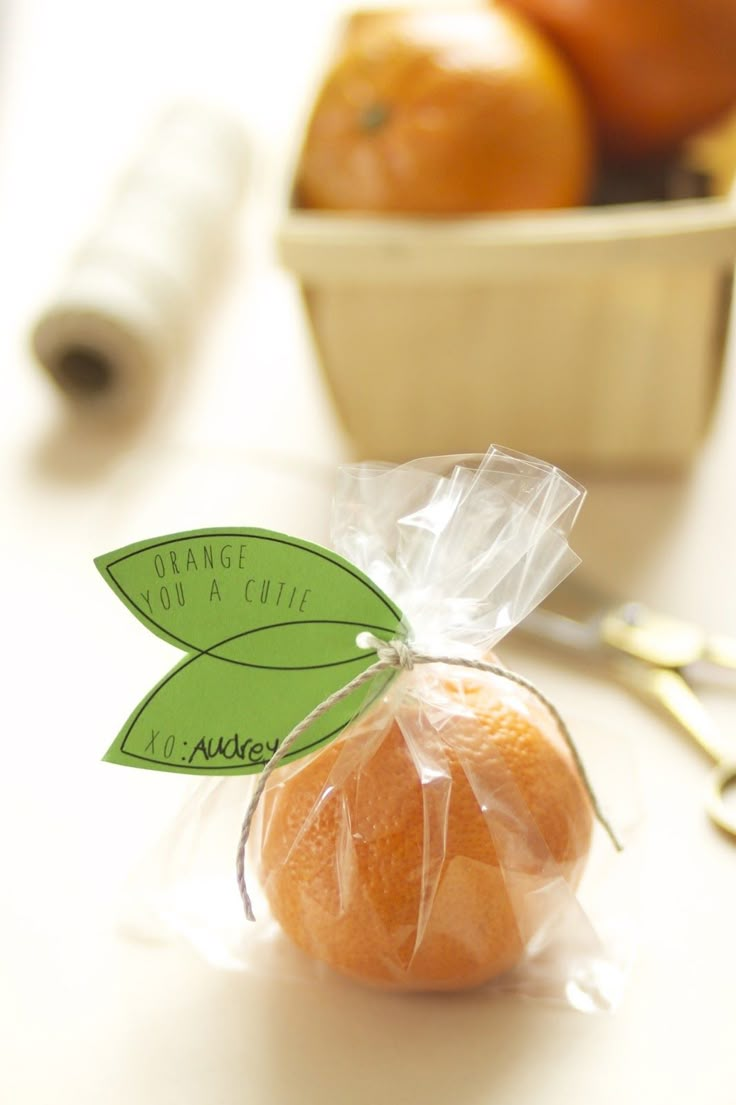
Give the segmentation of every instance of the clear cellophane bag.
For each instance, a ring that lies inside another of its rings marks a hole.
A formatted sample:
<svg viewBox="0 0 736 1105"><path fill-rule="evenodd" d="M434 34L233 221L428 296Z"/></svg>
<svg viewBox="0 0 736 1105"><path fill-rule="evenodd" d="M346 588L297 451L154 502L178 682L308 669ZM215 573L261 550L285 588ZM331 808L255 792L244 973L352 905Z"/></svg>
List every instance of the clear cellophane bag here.
<svg viewBox="0 0 736 1105"><path fill-rule="evenodd" d="M554 466L492 446L486 455L427 459L396 466L363 463L340 470L333 508L331 546L369 576L405 612L412 651L454 662L419 663L397 675L386 691L325 748L274 770L258 809L247 851L248 880L257 921L248 925L234 876L234 854L253 783L249 778L217 779L195 784L172 824L133 878L126 916L138 934L183 937L216 965L285 976L332 970L368 985L399 990L453 990L479 986L558 1001L586 1012L614 1008L620 1000L634 945L639 813L628 747L597 720L570 717L573 746L543 699L555 697L549 686L542 696L499 671L498 643L578 565L567 538L584 496L582 488ZM589 788L626 845L619 854L595 818ZM495 667L494 673L472 667L475 662Z"/></svg>

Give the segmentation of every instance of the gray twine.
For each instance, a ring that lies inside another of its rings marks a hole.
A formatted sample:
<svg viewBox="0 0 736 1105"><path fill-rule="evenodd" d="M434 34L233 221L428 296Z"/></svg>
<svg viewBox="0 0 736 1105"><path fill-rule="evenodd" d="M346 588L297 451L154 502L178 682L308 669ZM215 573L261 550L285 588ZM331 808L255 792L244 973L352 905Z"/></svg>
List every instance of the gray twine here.
<svg viewBox="0 0 736 1105"><path fill-rule="evenodd" d="M616 850L621 851L623 847L614 829L601 808L569 729L556 708L536 686L518 674L502 666L464 657L425 654L414 650L404 641L396 639L387 642L366 632L359 637L364 647L376 649L378 660L318 705L299 723L292 729L274 753L259 776L244 817L238 845L236 867L237 881L247 920L256 921L245 879L245 854L253 820L269 778L304 731L328 711L378 674L392 668L411 670L415 665L439 663L463 667L497 675L523 687L534 695L547 709L556 723L569 749L589 797L596 818L609 837Z"/></svg>

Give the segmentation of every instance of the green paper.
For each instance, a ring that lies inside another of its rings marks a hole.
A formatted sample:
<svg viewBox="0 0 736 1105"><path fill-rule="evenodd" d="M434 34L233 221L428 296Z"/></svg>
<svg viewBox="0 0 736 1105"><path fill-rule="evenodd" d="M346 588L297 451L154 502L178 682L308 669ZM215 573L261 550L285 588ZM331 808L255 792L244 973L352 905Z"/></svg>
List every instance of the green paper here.
<svg viewBox="0 0 736 1105"><path fill-rule="evenodd" d="M366 576L346 560L321 547L272 531L239 528L185 532L131 545L95 559L98 570L136 618L158 636L188 653L136 707L104 758L111 762L155 770L200 774L246 774L261 771L283 739L312 710L376 661L376 651L359 647L355 637L366 630L385 640L406 637L407 627L397 606ZM312 751L333 738L384 690L397 671L383 671L313 722L283 759L288 761Z"/></svg>

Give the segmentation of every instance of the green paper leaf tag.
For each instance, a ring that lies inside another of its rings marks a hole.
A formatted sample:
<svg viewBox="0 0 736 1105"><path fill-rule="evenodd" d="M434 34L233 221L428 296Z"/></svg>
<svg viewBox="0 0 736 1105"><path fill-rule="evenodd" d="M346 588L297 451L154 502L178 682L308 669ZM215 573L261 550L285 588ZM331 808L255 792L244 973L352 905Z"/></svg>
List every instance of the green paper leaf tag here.
<svg viewBox="0 0 736 1105"><path fill-rule="evenodd" d="M237 528L184 532L130 545L94 560L102 575L135 617L159 637L188 653L149 693L130 716L104 758L111 762L155 770L199 774L246 774L261 771L287 734L316 707L376 661L375 651L358 646L356 637L365 630L383 639L406 638L408 628L399 609L369 578L340 556L311 543L266 530ZM286 762L312 751L333 738L384 690L397 671L382 671L310 725L284 758Z"/></svg>

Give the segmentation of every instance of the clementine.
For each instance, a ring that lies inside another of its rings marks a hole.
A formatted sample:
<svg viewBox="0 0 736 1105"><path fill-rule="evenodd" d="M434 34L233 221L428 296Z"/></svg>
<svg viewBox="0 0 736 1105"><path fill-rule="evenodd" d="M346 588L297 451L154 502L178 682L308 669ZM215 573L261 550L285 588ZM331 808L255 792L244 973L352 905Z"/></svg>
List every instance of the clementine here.
<svg viewBox="0 0 736 1105"><path fill-rule="evenodd" d="M312 757L275 774L264 793L260 875L273 915L297 946L338 971L366 983L395 989L452 990L481 984L514 966L552 909L567 901L580 877L591 840L593 810L569 750L546 711L524 691L494 676L447 676L425 669L394 711L375 711L358 721L351 731Z"/></svg>
<svg viewBox="0 0 736 1105"><path fill-rule="evenodd" d="M574 0L504 0L514 9L533 20L565 54L589 95L605 148L612 154L626 159L671 152L686 138L711 122L736 102L736 3L732 0Z"/></svg>
<svg viewBox="0 0 736 1105"><path fill-rule="evenodd" d="M591 178L593 155L590 125L583 99L565 64L526 20L501 7L471 9L397 10L354 20L345 37L343 47L315 102L297 169L295 198L299 206L343 211L448 214L571 206L585 202Z"/></svg>

